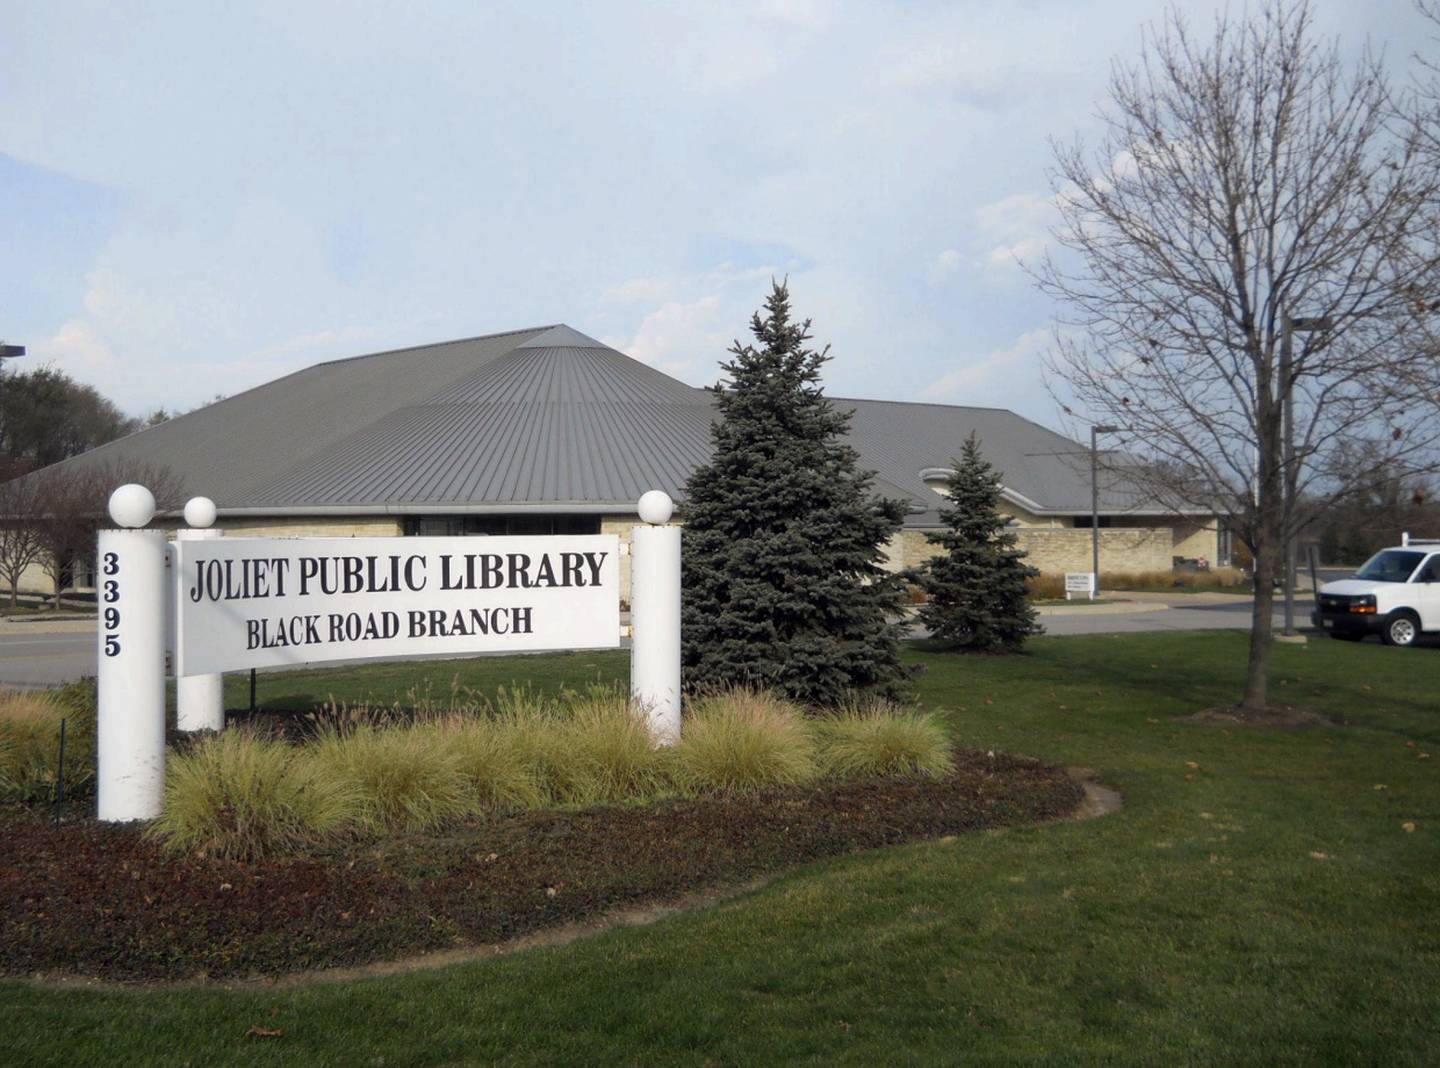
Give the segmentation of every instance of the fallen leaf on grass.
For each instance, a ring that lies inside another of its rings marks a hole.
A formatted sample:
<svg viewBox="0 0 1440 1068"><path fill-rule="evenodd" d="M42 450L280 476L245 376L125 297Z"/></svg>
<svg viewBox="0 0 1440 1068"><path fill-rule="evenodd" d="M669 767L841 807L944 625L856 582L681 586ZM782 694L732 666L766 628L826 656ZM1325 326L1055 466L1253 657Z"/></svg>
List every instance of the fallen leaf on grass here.
<svg viewBox="0 0 1440 1068"><path fill-rule="evenodd" d="M1328 855L1325 853L1317 851L1313 851L1308 855L1313 859L1322 861L1330 859Z"/></svg>
<svg viewBox="0 0 1440 1068"><path fill-rule="evenodd" d="M256 1025L252 1025L245 1033L245 1038L277 1038L282 1036L283 1032L281 1029L275 1029L267 1028Z"/></svg>
<svg viewBox="0 0 1440 1068"><path fill-rule="evenodd" d="M1200 766L1197 762L1191 761L1186 761L1186 767L1194 770L1198 770Z"/></svg>
<svg viewBox="0 0 1440 1068"><path fill-rule="evenodd" d="M1374 785L1374 791L1383 791L1389 788L1384 784L1378 783Z"/></svg>
<svg viewBox="0 0 1440 1068"><path fill-rule="evenodd" d="M1430 754L1427 752L1420 752L1418 755L1418 759L1422 760L1426 760L1430 759Z"/></svg>
<svg viewBox="0 0 1440 1068"><path fill-rule="evenodd" d="M1195 777L1193 773L1186 773L1184 777L1185 781L1193 781Z"/></svg>
<svg viewBox="0 0 1440 1068"><path fill-rule="evenodd" d="M1407 741L1404 743L1407 748L1416 748L1416 743L1413 741Z"/></svg>
<svg viewBox="0 0 1440 1068"><path fill-rule="evenodd" d="M1413 833L1416 828L1416 824L1411 821L1406 821L1401 823L1402 830L1408 833Z"/></svg>

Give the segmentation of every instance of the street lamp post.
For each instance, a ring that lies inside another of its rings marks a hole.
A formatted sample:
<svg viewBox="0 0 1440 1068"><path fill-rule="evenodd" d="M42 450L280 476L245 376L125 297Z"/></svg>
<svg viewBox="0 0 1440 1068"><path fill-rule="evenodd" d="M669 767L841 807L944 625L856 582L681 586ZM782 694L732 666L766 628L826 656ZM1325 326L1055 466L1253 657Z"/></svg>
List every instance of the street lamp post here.
<svg viewBox="0 0 1440 1068"><path fill-rule="evenodd" d="M1097 439L1099 434L1120 432L1126 428L1110 425L1093 425L1090 430L1091 481L1092 513L1092 568L1094 588L1094 594L1098 597L1100 590L1098 504L1098 448Z"/></svg>
<svg viewBox="0 0 1440 1068"><path fill-rule="evenodd" d="M1282 460L1284 468L1285 499L1289 504L1290 522L1284 536L1284 621L1283 634L1288 637L1297 636L1294 619L1295 575L1297 564L1297 548L1293 512L1296 506L1295 495L1298 480L1294 465L1294 413L1293 336L1295 332L1322 332L1332 328L1332 319L1326 316L1312 317L1292 317L1282 309L1281 327L1280 377L1283 420Z"/></svg>
<svg viewBox="0 0 1440 1068"><path fill-rule="evenodd" d="M0 343L0 400L3 400L3 366L4 360L23 356L27 353L25 346ZM3 443L5 431L3 405L0 405L0 443Z"/></svg>

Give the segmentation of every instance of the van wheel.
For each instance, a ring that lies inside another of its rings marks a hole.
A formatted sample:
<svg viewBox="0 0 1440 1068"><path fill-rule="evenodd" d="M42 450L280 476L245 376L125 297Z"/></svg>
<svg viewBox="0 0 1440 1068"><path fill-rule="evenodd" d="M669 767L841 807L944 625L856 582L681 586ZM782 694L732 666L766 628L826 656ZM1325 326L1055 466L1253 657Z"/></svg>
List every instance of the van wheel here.
<svg viewBox="0 0 1440 1068"><path fill-rule="evenodd" d="M1381 635L1385 644L1393 646L1405 647L1414 645L1420 634L1419 618L1405 609L1391 615L1384 625Z"/></svg>

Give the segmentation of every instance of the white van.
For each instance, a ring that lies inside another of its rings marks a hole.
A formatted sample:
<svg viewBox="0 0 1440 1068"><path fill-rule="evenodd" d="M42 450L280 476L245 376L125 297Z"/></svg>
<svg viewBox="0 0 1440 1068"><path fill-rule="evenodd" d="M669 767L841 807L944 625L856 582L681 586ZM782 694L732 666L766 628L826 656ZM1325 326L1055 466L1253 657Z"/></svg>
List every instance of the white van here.
<svg viewBox="0 0 1440 1068"><path fill-rule="evenodd" d="M1340 639L1360 640L1368 633L1378 633L1386 645L1413 646L1424 632L1440 632L1440 539L1413 539L1403 534L1401 546L1381 550L1349 579L1326 583L1320 589L1311 623Z"/></svg>

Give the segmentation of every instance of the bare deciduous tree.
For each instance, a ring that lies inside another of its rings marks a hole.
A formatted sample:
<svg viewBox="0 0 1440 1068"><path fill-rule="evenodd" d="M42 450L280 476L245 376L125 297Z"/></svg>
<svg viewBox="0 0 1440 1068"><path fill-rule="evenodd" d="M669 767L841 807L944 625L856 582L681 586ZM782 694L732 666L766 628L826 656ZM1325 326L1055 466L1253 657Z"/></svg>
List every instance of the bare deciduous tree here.
<svg viewBox="0 0 1440 1068"><path fill-rule="evenodd" d="M177 509L183 503L183 487L177 477L166 467L127 461L112 461L104 464L67 463L37 472L24 481L35 480L38 499L35 514L34 528L40 541L43 563L52 582L55 608L59 608L65 573L77 561L90 559L94 551L97 533L106 523L108 498L115 488L127 483L139 483L152 491L160 513Z"/></svg>
<svg viewBox="0 0 1440 1068"><path fill-rule="evenodd" d="M1381 62L1370 54L1348 65L1335 44L1316 41L1307 4L1274 0L1256 16L1239 22L1220 17L1210 35L1196 35L1176 10L1150 35L1139 63L1116 64L1102 118L1104 133L1095 148L1056 146L1052 179L1061 213L1057 251L1034 271L1041 288L1064 303L1049 374L1094 418L1128 427L1156 492L1173 505L1211 509L1230 518L1257 561L1249 662L1242 709L1255 714L1267 706L1273 588L1284 545L1314 507L1350 494L1353 466L1337 462L1362 441L1390 466L1411 471L1434 467L1440 434L1440 378L1419 319L1429 314L1438 265L1432 225L1440 174L1427 164L1415 122L1399 120ZM1289 374L1281 374L1286 315L1309 320L1296 330ZM1294 425L1292 449L1284 434L1287 402Z"/></svg>
<svg viewBox="0 0 1440 1068"><path fill-rule="evenodd" d="M18 586L24 572L33 565L41 561L43 550L37 528L40 500L37 482L17 477L0 485L0 580L8 585L10 608L16 607L18 600Z"/></svg>

